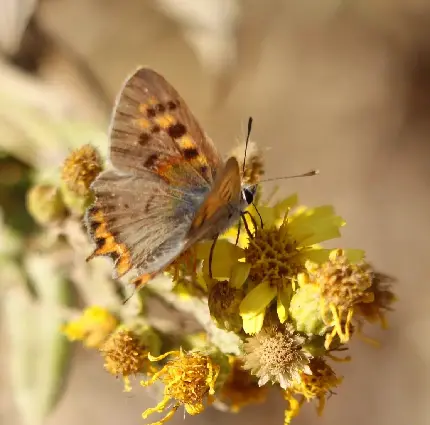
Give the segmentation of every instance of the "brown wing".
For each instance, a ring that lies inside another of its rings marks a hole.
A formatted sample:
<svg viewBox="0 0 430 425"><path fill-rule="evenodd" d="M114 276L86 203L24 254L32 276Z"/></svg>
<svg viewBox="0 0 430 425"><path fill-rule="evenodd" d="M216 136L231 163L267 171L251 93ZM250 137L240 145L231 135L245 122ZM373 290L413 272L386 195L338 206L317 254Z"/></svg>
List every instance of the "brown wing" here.
<svg viewBox="0 0 430 425"><path fill-rule="evenodd" d="M188 237L190 240L211 237L227 229L231 220L236 220L240 216L241 184L240 169L236 158L232 157L226 162L225 168L219 174L214 184L213 188L202 204L194 218L189 231Z"/></svg>
<svg viewBox="0 0 430 425"><path fill-rule="evenodd" d="M137 176L121 174L115 170L109 170L101 173L92 186L96 198L93 206L86 211L86 224L90 234L96 245L96 249L90 257L103 256L110 256L115 262L115 278L123 275L133 269L137 270L141 273L151 273L159 271L181 253L184 247L187 233L195 211L193 198L185 194L162 180L157 176L147 171L145 175Z"/></svg>
<svg viewBox="0 0 430 425"><path fill-rule="evenodd" d="M177 186L194 184L192 175L196 179L203 178L207 183L211 184L215 178L216 173L222 162L218 153L212 142L205 134L184 101L173 87L160 75L151 69L141 68L134 73L126 82L117 100L113 115L110 132L111 146L111 162L118 169L125 172L137 174L143 170L148 170L156 173L168 182L175 182Z"/></svg>

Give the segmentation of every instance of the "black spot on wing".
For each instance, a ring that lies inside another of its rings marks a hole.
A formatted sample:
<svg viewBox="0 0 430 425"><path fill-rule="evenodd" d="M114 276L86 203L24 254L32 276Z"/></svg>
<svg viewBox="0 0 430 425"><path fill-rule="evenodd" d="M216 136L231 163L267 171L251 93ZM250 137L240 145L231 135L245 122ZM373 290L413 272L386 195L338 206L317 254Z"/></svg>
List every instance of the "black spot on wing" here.
<svg viewBox="0 0 430 425"><path fill-rule="evenodd" d="M169 110L172 111L176 109L177 109L178 105L178 102L170 101L166 103L166 105Z"/></svg>
<svg viewBox="0 0 430 425"><path fill-rule="evenodd" d="M156 154L152 154L145 160L144 165L144 166L149 168L153 166L157 160L158 159L158 155Z"/></svg>
<svg viewBox="0 0 430 425"><path fill-rule="evenodd" d="M155 107L157 113L164 113L166 109L166 108L163 104L159 103L161 104L157 104Z"/></svg>
<svg viewBox="0 0 430 425"><path fill-rule="evenodd" d="M151 133L156 134L160 132L160 130L161 130L159 125L154 125L151 130Z"/></svg>
<svg viewBox="0 0 430 425"><path fill-rule="evenodd" d="M183 124L179 123L177 123L168 127L167 131L168 135L174 139L177 139L183 137L186 133L187 132L186 128Z"/></svg>
<svg viewBox="0 0 430 425"><path fill-rule="evenodd" d="M116 262L120 257L120 254L117 252L115 251L113 251L106 254L114 261L112 262Z"/></svg>
<svg viewBox="0 0 430 425"><path fill-rule="evenodd" d="M147 201L144 209L145 213L148 213L150 210L152 206L154 198L155 198L155 195L151 195L148 199L148 201Z"/></svg>
<svg viewBox="0 0 430 425"><path fill-rule="evenodd" d="M148 133L144 132L142 132L139 136L138 143L143 146L144 145L145 145L150 141L151 137Z"/></svg>
<svg viewBox="0 0 430 425"><path fill-rule="evenodd" d="M190 148L192 147L184 149L183 150L182 152L184 157L189 160L195 159L199 154L198 150L195 148Z"/></svg>
<svg viewBox="0 0 430 425"><path fill-rule="evenodd" d="M149 118L153 118L155 117L157 113L155 109L153 108L148 108L146 111L147 117Z"/></svg>

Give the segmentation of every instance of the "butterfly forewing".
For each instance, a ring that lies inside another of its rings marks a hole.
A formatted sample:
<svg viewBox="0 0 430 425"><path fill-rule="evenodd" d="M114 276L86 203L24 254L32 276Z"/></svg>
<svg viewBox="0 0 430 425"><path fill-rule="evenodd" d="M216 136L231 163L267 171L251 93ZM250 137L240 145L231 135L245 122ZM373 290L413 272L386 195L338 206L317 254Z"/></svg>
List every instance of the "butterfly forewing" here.
<svg viewBox="0 0 430 425"><path fill-rule="evenodd" d="M126 82L117 100L113 115L110 133L111 145L111 162L117 169L127 172L138 173L144 170L149 170L160 176L166 181L173 184L190 186L197 183L199 178L203 178L207 183L211 184L222 162L218 153L212 142L205 134L184 101L177 92L161 75L150 69L141 68L132 75Z"/></svg>
<svg viewBox="0 0 430 425"><path fill-rule="evenodd" d="M225 167L219 173L211 191L207 196L197 212L192 222L188 236L190 239L209 238L221 233L228 228L232 221L236 221L239 218L241 211L240 207L241 203L241 181L239 165L236 158L232 157L226 163Z"/></svg>

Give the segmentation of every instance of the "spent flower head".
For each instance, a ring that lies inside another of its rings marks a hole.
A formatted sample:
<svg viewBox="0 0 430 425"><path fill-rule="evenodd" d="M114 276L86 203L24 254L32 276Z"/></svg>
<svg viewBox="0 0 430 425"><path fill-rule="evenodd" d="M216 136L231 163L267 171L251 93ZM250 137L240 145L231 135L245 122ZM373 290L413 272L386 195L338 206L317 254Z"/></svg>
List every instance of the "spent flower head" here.
<svg viewBox="0 0 430 425"><path fill-rule="evenodd" d="M237 412L247 405L263 403L267 399L268 391L268 386L259 386L256 379L247 371L243 367L243 361L234 356L230 356L230 363L231 367L230 372L220 391L219 398L221 401L228 404L232 412Z"/></svg>
<svg viewBox="0 0 430 425"><path fill-rule="evenodd" d="M68 208L73 212L78 214L82 214L92 201L91 185L103 168L101 159L96 149L92 146L88 144L72 152L66 159L63 165L61 176L61 184L60 186L64 201Z"/></svg>
<svg viewBox="0 0 430 425"><path fill-rule="evenodd" d="M164 383L164 398L156 407L147 409L142 415L145 420L151 413L159 412L163 412L168 406L170 402L173 402L173 407L161 420L153 423L152 425L158 425L162 424L171 418L178 408L183 405L187 413L194 415L201 413L204 409L204 400L212 401L211 397L215 392L215 385L219 372L219 366L213 362L210 356L195 352L186 352L182 351L176 351L168 352L158 357L153 357L149 354L148 356L149 360L156 362L164 359L169 356L175 356L170 360L159 371L154 374L150 380L142 381L141 385L145 387L154 384L158 379Z"/></svg>
<svg viewBox="0 0 430 425"><path fill-rule="evenodd" d="M371 323L379 322L384 329L388 327L386 316L386 312L392 310L392 305L397 299L391 287L394 279L384 274L375 272L372 277L372 284L369 289L374 295L373 301L363 302L357 303L354 307L354 311L357 316Z"/></svg>
<svg viewBox="0 0 430 425"><path fill-rule="evenodd" d="M317 411L320 416L324 409L327 395L331 393L332 389L338 386L342 382L342 378L337 377L334 371L325 361L322 357L316 357L311 359L309 365L312 374L301 373L300 379L296 380L292 384L284 393L284 397L289 402L289 407L285 412L285 425L289 424L293 418L297 416L304 402L316 399L318 402ZM294 397L299 396L299 401Z"/></svg>
<svg viewBox="0 0 430 425"><path fill-rule="evenodd" d="M130 391L131 387L129 377L140 373L151 374L155 372L155 369L148 358L149 351L148 347L144 344L141 337L134 332L124 327L119 328L109 336L100 349L102 355L105 361L104 366L109 373L115 376L123 376L125 387L125 391Z"/></svg>
<svg viewBox="0 0 430 425"><path fill-rule="evenodd" d="M250 371L251 373L259 378L258 384L261 386L269 382L275 383L279 383L282 388L288 388L294 380L299 380L302 373L311 373L308 364L311 357L309 353L303 350L303 345L305 341L304 337L296 333L290 324L284 325L270 325L264 328L257 334L247 338L243 346L243 368Z"/></svg>
<svg viewBox="0 0 430 425"><path fill-rule="evenodd" d="M351 331L351 323L354 313L354 305L373 302L374 298L374 294L370 289L372 284L373 272L369 265L363 261L357 264L350 262L343 250L334 250L330 253L329 260L321 265L310 262L306 263L307 274L303 277L307 282L317 288L320 294L321 311L321 315L326 325L332 328L331 333L327 334L326 341L326 348L329 348L333 339L337 334L342 344L349 340Z"/></svg>

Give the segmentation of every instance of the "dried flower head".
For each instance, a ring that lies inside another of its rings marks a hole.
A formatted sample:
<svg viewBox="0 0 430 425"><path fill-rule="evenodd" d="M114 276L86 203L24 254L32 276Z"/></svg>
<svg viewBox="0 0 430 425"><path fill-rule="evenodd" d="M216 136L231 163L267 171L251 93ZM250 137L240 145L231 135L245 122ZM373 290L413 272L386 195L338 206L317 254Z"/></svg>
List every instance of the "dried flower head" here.
<svg viewBox="0 0 430 425"><path fill-rule="evenodd" d="M231 285L229 281L215 281L209 290L208 301L209 310L212 318L219 328L229 331L239 332L242 327L242 319L239 313L239 307L241 302L244 297L244 292L242 288L236 288Z"/></svg>
<svg viewBox="0 0 430 425"><path fill-rule="evenodd" d="M336 335L340 338L340 342L344 343L348 341L350 337L351 327L351 322L354 312L354 306L359 303L369 303L374 301L374 295L370 289L372 282L373 273L369 265L364 262L358 264L354 264L349 261L344 251L339 249L331 252L328 261L321 265L309 262L306 265L309 282L319 288L321 305L321 311L324 322L329 326L333 327L332 332L326 336L326 348L329 348L333 339Z"/></svg>
<svg viewBox="0 0 430 425"><path fill-rule="evenodd" d="M72 152L66 159L63 166L61 177L67 188L75 194L84 197L90 194L90 186L91 184L102 170L102 165L100 157L96 149L88 144Z"/></svg>
<svg viewBox="0 0 430 425"><path fill-rule="evenodd" d="M261 403L266 400L268 393L268 386L259 386L254 377L247 371L243 369L243 362L236 357L232 356L229 359L231 367L230 372L220 392L220 396L219 397L221 401L228 403L232 412L237 412L242 408L248 405Z"/></svg>
<svg viewBox="0 0 430 425"><path fill-rule="evenodd" d="M105 341L118 325L118 319L108 310L99 306L92 306L85 309L81 316L80 316L75 320L69 322L62 327L62 331L70 341L83 341L84 345L90 348L100 348Z"/></svg>
<svg viewBox="0 0 430 425"><path fill-rule="evenodd" d="M300 379L294 382L284 393L284 397L289 403L289 407L285 412L285 424L288 425L293 418L297 416L304 402L318 399L317 413L321 415L325 406L326 398L333 388L337 387L342 382L342 378L338 378L331 367L320 357L316 357L310 360L309 366L312 373L308 374L301 373ZM300 397L299 401L294 397L296 394Z"/></svg>
<svg viewBox="0 0 430 425"><path fill-rule="evenodd" d="M165 385L164 392L164 398L156 407L147 409L142 415L145 420L152 413L164 411L172 399L174 404L170 412L163 418L159 421L153 423L152 425L159 425L164 423L169 420L180 406L184 405L186 412L192 415L200 414L204 409L204 399L214 394L215 390L215 385L219 372L219 366L213 363L212 359L208 356L195 352L186 353L182 351L172 351L157 357L147 356L152 361L159 361L171 355L176 356L171 360L155 374L150 380L141 382L142 386L152 385L158 380L162 381Z"/></svg>
<svg viewBox="0 0 430 425"><path fill-rule="evenodd" d="M91 204L92 198L92 194L90 188L91 184L102 170L102 163L96 149L90 145L84 145L84 146L72 152L64 163L62 171L60 188L62 193L64 202L71 212L78 215L82 215L87 207Z"/></svg>
<svg viewBox="0 0 430 425"><path fill-rule="evenodd" d="M196 252L196 246L192 246L175 259L165 270L166 274L170 276L174 284L173 291L182 297L187 298L191 296L201 296L206 295L207 291L206 285L201 275L197 273L199 267L201 262L197 257Z"/></svg>
<svg viewBox="0 0 430 425"><path fill-rule="evenodd" d="M125 328L121 328L110 335L102 346L100 350L105 361L104 366L109 373L115 376L121 375L124 379L125 387L125 391L131 391L129 376L139 373L151 373L155 371L148 359L148 349L137 335L133 332Z"/></svg>
<svg viewBox="0 0 430 425"><path fill-rule="evenodd" d="M311 355L302 349L305 339L296 333L290 324L283 326L272 325L262 329L257 335L248 338L243 346L244 355L243 353L244 368L259 378L258 385L263 386L269 381L273 383L278 382L283 389L288 388L294 380L299 380L302 372L307 373L311 373L308 365Z"/></svg>
<svg viewBox="0 0 430 425"><path fill-rule="evenodd" d="M391 288L391 285L394 279L381 273L374 273L372 277L372 284L369 290L374 294L374 299L370 302L361 302L356 304L354 308L355 314L362 317L367 321L371 323L379 321L383 328L387 328L387 321L385 315L386 312L392 309L392 305L397 299Z"/></svg>

